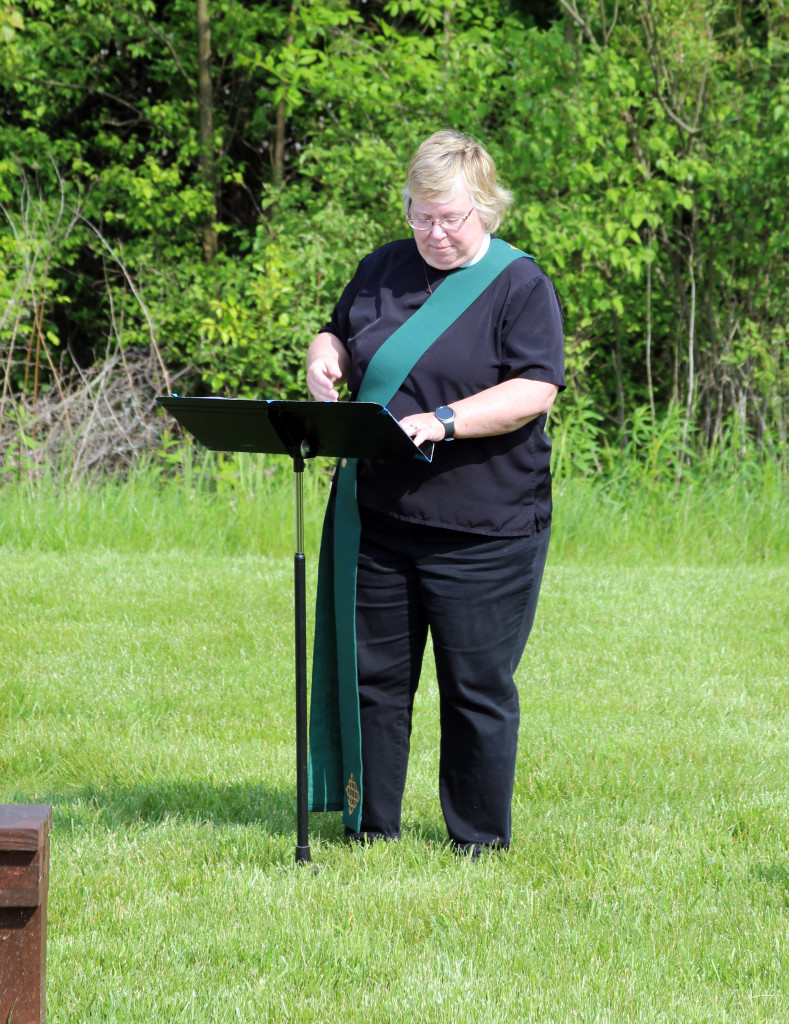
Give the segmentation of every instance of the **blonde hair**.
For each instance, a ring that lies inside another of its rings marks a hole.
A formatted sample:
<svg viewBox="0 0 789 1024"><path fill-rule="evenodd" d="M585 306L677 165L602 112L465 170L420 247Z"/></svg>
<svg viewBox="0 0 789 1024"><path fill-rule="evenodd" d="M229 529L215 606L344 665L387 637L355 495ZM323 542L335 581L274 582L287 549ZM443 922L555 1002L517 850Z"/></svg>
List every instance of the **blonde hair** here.
<svg viewBox="0 0 789 1024"><path fill-rule="evenodd" d="M409 216L411 204L414 200L435 203L454 191L461 182L467 185L475 208L483 218L486 231L493 233L497 230L508 207L512 201L512 194L497 182L494 161L482 146L470 135L452 130L442 130L433 134L420 145L409 162L403 194L405 216Z"/></svg>

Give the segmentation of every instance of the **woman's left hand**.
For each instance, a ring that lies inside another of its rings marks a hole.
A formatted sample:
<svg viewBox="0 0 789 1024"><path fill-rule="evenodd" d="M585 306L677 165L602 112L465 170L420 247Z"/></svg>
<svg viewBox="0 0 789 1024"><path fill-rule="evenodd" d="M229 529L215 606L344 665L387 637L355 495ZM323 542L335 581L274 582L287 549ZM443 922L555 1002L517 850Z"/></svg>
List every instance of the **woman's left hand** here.
<svg viewBox="0 0 789 1024"><path fill-rule="evenodd" d="M427 442L439 442L445 439L445 428L439 419L432 413L419 413L408 416L399 422L400 427L411 437L416 445L420 446Z"/></svg>

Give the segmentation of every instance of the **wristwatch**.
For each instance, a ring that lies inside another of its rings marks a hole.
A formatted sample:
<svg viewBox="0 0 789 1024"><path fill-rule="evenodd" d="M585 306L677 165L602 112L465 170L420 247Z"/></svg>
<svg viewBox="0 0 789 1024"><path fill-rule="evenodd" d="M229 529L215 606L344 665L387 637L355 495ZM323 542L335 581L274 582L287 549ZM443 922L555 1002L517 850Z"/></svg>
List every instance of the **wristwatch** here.
<svg viewBox="0 0 789 1024"><path fill-rule="evenodd" d="M439 406L434 413L435 415L443 425L445 429L445 436L444 440L450 441L454 440L455 420L455 414L452 408L447 406Z"/></svg>

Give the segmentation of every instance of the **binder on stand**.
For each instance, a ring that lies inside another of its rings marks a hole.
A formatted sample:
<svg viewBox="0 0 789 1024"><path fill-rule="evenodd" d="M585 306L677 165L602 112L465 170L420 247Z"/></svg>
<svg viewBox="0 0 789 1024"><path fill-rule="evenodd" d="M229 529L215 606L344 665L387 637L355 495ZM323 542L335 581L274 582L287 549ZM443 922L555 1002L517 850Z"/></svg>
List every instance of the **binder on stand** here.
<svg viewBox="0 0 789 1024"><path fill-rule="evenodd" d="M395 459L416 458L429 461L432 456L432 445L418 448L384 406L375 403L249 400L217 398L189 398L172 395L155 399L196 439L211 450L287 455L292 460L294 473L295 532L294 577L297 787L297 839L295 858L297 863L310 863L308 805L306 599L303 503L303 474L306 460L314 457Z"/></svg>

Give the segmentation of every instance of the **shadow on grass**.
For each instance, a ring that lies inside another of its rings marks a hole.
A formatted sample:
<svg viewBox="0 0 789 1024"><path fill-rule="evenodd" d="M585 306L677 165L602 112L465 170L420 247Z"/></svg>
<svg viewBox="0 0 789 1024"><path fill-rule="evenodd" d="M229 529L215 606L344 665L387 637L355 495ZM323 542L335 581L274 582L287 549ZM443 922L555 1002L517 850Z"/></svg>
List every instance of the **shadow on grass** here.
<svg viewBox="0 0 789 1024"><path fill-rule="evenodd" d="M65 824L70 819L76 826L88 822L113 830L134 826L178 822L197 825L210 824L219 828L256 826L270 836L296 836L296 789L282 789L247 783L230 784L177 779L127 786L112 784L102 786L87 786L64 793L53 792L33 799L24 794L17 794L14 802L47 802L52 804L55 825ZM326 842L345 840L340 814L327 815L310 815L310 835Z"/></svg>
<svg viewBox="0 0 789 1024"><path fill-rule="evenodd" d="M759 864L751 871L751 877L774 885L782 887L789 892L789 863L774 863L772 864Z"/></svg>
<svg viewBox="0 0 789 1024"><path fill-rule="evenodd" d="M118 784L88 785L65 792L51 792L34 797L24 793L15 794L12 802L21 803L43 802L53 804L54 826L62 828L80 828L88 824L97 825L110 831L178 822L191 825L212 825L218 828L257 827L267 836L296 838L296 788L276 788L254 783L215 783L208 780L179 780L175 779L126 786ZM340 812L309 814L309 839L329 844L347 842ZM413 838L431 846L444 846L448 839L441 822L411 820L404 822L403 836Z"/></svg>

